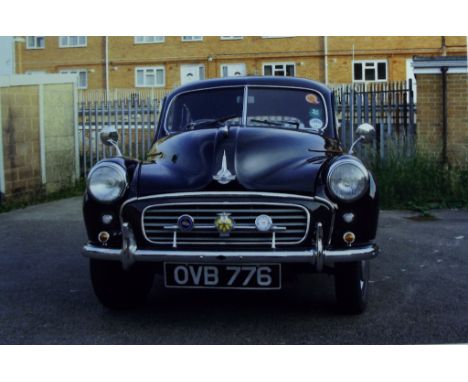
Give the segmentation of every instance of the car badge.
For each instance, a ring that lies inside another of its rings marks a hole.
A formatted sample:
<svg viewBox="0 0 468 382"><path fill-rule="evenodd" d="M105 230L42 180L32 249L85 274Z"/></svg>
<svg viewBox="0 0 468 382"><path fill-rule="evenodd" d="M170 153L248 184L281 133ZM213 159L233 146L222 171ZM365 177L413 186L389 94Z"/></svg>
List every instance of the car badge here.
<svg viewBox="0 0 468 382"><path fill-rule="evenodd" d="M236 179L236 176L231 173L228 169L227 166L226 151L224 151L221 168L215 176L213 176L213 179L217 181L221 184L227 184L231 181Z"/></svg>
<svg viewBox="0 0 468 382"><path fill-rule="evenodd" d="M221 236L229 236L230 233L234 227L234 220L230 218L229 213L223 212L224 213L219 213L217 218L215 220L214 224Z"/></svg>
<svg viewBox="0 0 468 382"><path fill-rule="evenodd" d="M180 231L185 232L190 232L194 227L194 220L190 215L186 214L185 214L183 215L182 215L178 218L177 225Z"/></svg>

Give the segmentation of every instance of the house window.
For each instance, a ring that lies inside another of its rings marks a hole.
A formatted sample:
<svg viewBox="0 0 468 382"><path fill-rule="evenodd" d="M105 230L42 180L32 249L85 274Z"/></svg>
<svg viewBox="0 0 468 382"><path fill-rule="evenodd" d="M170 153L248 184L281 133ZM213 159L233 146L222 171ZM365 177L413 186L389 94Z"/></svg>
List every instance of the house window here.
<svg viewBox="0 0 468 382"><path fill-rule="evenodd" d="M135 36L134 39L134 43L137 44L160 43L163 43L165 40L165 36Z"/></svg>
<svg viewBox="0 0 468 382"><path fill-rule="evenodd" d="M135 68L135 87L165 87L165 68L162 66L158 66L156 67L139 67Z"/></svg>
<svg viewBox="0 0 468 382"><path fill-rule="evenodd" d="M60 48L81 47L86 47L87 45L87 36L60 36L59 39L59 46Z"/></svg>
<svg viewBox="0 0 468 382"><path fill-rule="evenodd" d="M203 36L182 36L182 41L201 41L203 40Z"/></svg>
<svg viewBox="0 0 468 382"><path fill-rule="evenodd" d="M387 81L387 61L383 60L375 60L371 61L353 61L353 82L383 82Z"/></svg>
<svg viewBox="0 0 468 382"><path fill-rule="evenodd" d="M268 76L295 76L295 64L293 63L269 63L267 64L263 64L263 75Z"/></svg>
<svg viewBox="0 0 468 382"><path fill-rule="evenodd" d="M240 63L242 64L225 64L221 65L221 77L244 76L246 75L246 68L245 64Z"/></svg>
<svg viewBox="0 0 468 382"><path fill-rule="evenodd" d="M78 76L77 81L77 85L78 89L86 89L88 86L88 71L85 69L71 69L69 70L61 70L60 73L63 74L74 74Z"/></svg>
<svg viewBox="0 0 468 382"><path fill-rule="evenodd" d="M223 40L239 40L243 39L243 36L220 36L220 39Z"/></svg>
<svg viewBox="0 0 468 382"><path fill-rule="evenodd" d="M29 49L41 49L45 48L45 37L43 36L28 36L26 39L26 48Z"/></svg>

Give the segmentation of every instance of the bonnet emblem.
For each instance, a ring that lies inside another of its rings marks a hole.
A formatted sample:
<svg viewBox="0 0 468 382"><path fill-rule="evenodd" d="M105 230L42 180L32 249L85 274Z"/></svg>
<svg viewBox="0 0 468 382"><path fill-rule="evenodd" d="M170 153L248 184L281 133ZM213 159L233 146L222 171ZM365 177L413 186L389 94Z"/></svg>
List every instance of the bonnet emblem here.
<svg viewBox="0 0 468 382"><path fill-rule="evenodd" d="M231 181L236 179L236 176L234 175L228 170L227 165L226 152L224 151L221 168L213 178L213 179L217 181L221 184L227 184Z"/></svg>

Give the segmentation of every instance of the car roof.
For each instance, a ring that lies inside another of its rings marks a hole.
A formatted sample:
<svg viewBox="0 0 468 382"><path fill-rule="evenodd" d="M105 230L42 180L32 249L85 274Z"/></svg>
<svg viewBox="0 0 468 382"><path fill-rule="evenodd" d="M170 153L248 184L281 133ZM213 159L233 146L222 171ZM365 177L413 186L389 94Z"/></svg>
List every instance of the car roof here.
<svg viewBox="0 0 468 382"><path fill-rule="evenodd" d="M184 92L212 88L230 86L246 86L250 85L255 86L273 86L296 87L305 88L318 91L325 95L330 93L332 91L323 84L318 82L307 79L294 77L257 76L248 76L244 77L236 77L220 78L197 81L181 86L173 91L167 96L170 98Z"/></svg>

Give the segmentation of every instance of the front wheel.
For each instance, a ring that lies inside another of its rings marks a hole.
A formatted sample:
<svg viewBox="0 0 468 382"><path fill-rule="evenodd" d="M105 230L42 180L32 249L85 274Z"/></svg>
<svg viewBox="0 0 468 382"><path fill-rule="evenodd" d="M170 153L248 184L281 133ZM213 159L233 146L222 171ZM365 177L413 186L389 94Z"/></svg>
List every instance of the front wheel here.
<svg viewBox="0 0 468 382"><path fill-rule="evenodd" d="M138 264L134 266L129 270L124 270L120 262L94 259L90 259L90 272L92 284L95 294L101 303L108 308L113 309L122 309L134 307L144 302L152 287L154 276L153 272L149 269L143 268Z"/></svg>
<svg viewBox="0 0 468 382"><path fill-rule="evenodd" d="M337 302L340 309L346 313L358 314L363 312L366 308L368 299L369 277L370 269L369 260L361 261L345 263L335 263L335 290Z"/></svg>

